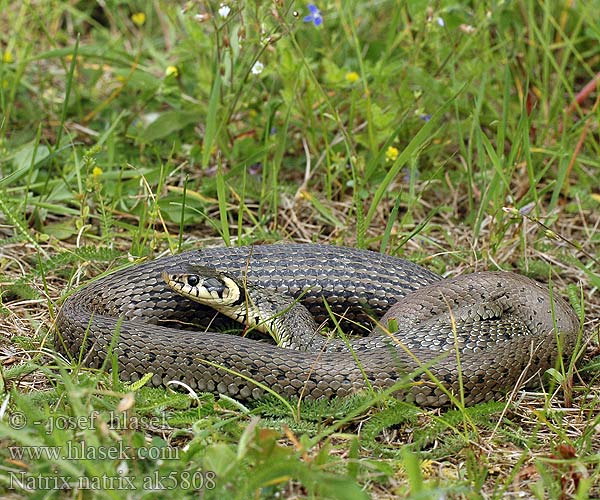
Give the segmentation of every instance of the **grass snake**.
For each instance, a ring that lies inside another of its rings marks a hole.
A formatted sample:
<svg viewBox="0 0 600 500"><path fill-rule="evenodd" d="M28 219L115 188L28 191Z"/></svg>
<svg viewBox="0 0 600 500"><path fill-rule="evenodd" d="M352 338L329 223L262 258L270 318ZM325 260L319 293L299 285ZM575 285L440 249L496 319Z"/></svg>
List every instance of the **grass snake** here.
<svg viewBox="0 0 600 500"><path fill-rule="evenodd" d="M82 288L67 298L57 317L57 349L90 367L102 367L110 350L118 357L119 377L126 381L136 381L151 371L150 385L159 386L176 379L199 391L222 393L241 400L263 397L265 386L284 396L311 398L343 396L370 388L385 389L400 381L413 379L397 389L398 396L425 406L448 405L448 391L457 394L462 390L465 404L473 404L500 397L524 379L539 380L537 376L556 364L558 357L572 354L580 324L571 306L539 283L516 273L483 272L446 279L403 259L365 250L314 244L281 244L226 248L208 248L154 260L113 273ZM191 266L208 266L278 294L287 294L300 300L318 324L331 316L323 305L323 297L343 331L358 330L357 324L373 324L374 317L379 325L368 335L353 339L347 344L339 340L320 343L317 349L294 350L208 329L215 319L214 311L170 289L161 275L165 272L179 273ZM390 324L394 327L391 336L385 331Z"/></svg>

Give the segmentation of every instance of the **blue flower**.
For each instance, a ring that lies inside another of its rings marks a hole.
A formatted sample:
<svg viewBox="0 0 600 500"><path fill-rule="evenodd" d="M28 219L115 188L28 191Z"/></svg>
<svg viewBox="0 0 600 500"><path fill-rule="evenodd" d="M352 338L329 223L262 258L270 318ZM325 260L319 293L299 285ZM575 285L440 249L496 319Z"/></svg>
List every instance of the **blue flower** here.
<svg viewBox="0 0 600 500"><path fill-rule="evenodd" d="M310 14L304 17L303 20L305 22L313 22L315 26L320 26L323 22L323 18L321 14L319 9L314 5L309 3L308 7Z"/></svg>

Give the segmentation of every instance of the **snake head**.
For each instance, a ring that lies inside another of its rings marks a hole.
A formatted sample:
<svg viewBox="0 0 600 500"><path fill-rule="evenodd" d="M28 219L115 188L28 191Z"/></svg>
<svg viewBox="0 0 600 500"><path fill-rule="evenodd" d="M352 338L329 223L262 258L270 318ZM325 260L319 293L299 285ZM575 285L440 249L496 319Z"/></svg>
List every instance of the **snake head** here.
<svg viewBox="0 0 600 500"><path fill-rule="evenodd" d="M238 303L243 300L242 295L243 289L235 279L210 267L200 266L187 266L184 268L177 268L170 270L166 270L162 272L162 277L170 288L179 294L193 300L213 307L221 305L233 305Z"/></svg>

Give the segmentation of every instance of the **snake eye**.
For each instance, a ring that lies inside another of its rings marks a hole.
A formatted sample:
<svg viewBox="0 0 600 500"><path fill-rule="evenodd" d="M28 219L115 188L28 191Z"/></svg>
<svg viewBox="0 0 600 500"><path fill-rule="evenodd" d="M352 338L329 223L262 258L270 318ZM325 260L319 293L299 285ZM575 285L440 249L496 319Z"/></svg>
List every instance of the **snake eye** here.
<svg viewBox="0 0 600 500"><path fill-rule="evenodd" d="M199 277L196 275L191 274L193 275L187 275L187 283L188 285L193 287L197 285L200 281Z"/></svg>

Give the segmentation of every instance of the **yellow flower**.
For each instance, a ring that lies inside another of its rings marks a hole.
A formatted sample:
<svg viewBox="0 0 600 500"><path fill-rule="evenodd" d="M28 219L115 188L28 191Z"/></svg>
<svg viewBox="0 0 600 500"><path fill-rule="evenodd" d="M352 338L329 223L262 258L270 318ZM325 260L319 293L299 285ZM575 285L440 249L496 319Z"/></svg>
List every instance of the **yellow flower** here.
<svg viewBox="0 0 600 500"><path fill-rule="evenodd" d="M93 178L97 178L101 176L103 173L103 171L100 167L96 166L95 166L92 171L92 174Z"/></svg>
<svg viewBox="0 0 600 500"><path fill-rule="evenodd" d="M351 83L351 84L357 82L360 78L359 74L357 72L353 71L349 72L345 75L346 82Z"/></svg>
<svg viewBox="0 0 600 500"><path fill-rule="evenodd" d="M167 77L174 76L172 77L177 77L179 74L178 68L175 66L171 65L167 67L165 71L165 76Z"/></svg>
<svg viewBox="0 0 600 500"><path fill-rule="evenodd" d="M2 62L5 63L9 64L13 62L14 60L12 53L7 49L8 50L5 50L2 56Z"/></svg>
<svg viewBox="0 0 600 500"><path fill-rule="evenodd" d="M389 146L386 151L385 155L386 161L390 162L394 161L398 158L399 154L399 150L393 146Z"/></svg>
<svg viewBox="0 0 600 500"><path fill-rule="evenodd" d="M131 18L134 24L140 27L145 24L146 18L146 17L145 13L141 12L137 12L132 15Z"/></svg>

